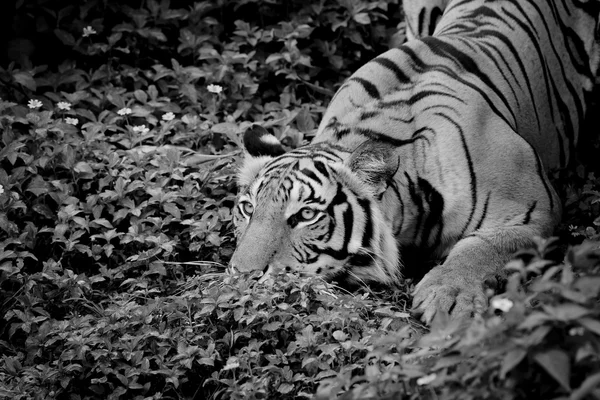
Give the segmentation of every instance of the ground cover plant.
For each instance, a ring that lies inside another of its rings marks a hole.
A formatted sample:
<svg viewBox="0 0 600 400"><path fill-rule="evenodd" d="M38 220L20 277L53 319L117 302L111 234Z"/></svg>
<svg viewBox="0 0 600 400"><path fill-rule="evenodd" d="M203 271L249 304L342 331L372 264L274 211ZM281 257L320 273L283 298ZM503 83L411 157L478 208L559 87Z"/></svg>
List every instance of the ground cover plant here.
<svg viewBox="0 0 600 400"><path fill-rule="evenodd" d="M4 6L6 46L0 68L0 399L294 399L298 398L383 399L409 398L478 399L560 398L591 399L600 397L600 267L600 187L594 125L589 129L588 161L556 177L566 208L559 239L539 240L535 248L522 250L490 287L490 310L469 325L440 320L429 331L410 317L410 282L396 292L346 292L321 280L285 275L260 285L248 276L226 276L224 268L234 249L230 215L236 192L233 178L240 155L240 134L253 122L267 127L290 148L306 143L337 86L363 63L388 47L402 27L402 12L396 1L335 0L274 2L267 0L221 1L88 1L34 0Z"/></svg>

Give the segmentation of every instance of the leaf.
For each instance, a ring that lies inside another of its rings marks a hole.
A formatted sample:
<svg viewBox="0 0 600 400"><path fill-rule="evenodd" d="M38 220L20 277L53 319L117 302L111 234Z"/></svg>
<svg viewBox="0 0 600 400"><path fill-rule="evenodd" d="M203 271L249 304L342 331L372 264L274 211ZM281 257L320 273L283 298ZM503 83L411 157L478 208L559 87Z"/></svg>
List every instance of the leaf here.
<svg viewBox="0 0 600 400"><path fill-rule="evenodd" d="M552 349L537 353L532 358L561 385L566 391L571 391L570 384L570 360L568 354L561 350L557 349Z"/></svg>
<svg viewBox="0 0 600 400"><path fill-rule="evenodd" d="M567 303L556 306L543 306L544 309L550 316L562 321L571 321L582 317L589 314L591 312L588 309L579 305L571 303Z"/></svg>
<svg viewBox="0 0 600 400"><path fill-rule="evenodd" d="M158 274L162 276L166 276L167 274L166 269L163 263L157 262L153 262L152 264L151 262L147 275L156 274Z"/></svg>
<svg viewBox="0 0 600 400"><path fill-rule="evenodd" d="M91 220L91 224L99 225L108 229L114 228L113 227L112 225L107 219L103 218L99 218L92 221Z"/></svg>
<svg viewBox="0 0 600 400"><path fill-rule="evenodd" d="M145 104L148 100L148 96L147 96L146 92L143 91L139 89L138 89L134 91L134 97L140 102Z"/></svg>
<svg viewBox="0 0 600 400"><path fill-rule="evenodd" d="M32 193L37 196L48 193L50 187L48 183L44 181L42 177L38 175L30 182L26 190Z"/></svg>
<svg viewBox="0 0 600 400"><path fill-rule="evenodd" d="M283 383L278 387L277 391L283 394L286 394L294 390L294 385L292 384L287 383Z"/></svg>
<svg viewBox="0 0 600 400"><path fill-rule="evenodd" d="M84 173L93 174L93 170L90 165L87 162L81 161L74 166L74 171L80 173Z"/></svg>
<svg viewBox="0 0 600 400"><path fill-rule="evenodd" d="M371 23L371 21L369 15L366 13L359 13L355 15L354 15L353 19L358 23L363 25L367 25Z"/></svg>
<svg viewBox="0 0 600 400"><path fill-rule="evenodd" d="M303 107L297 115L295 119L299 130L302 132L307 132L312 131L315 127L315 123L311 116L309 111L307 107Z"/></svg>
<svg viewBox="0 0 600 400"><path fill-rule="evenodd" d="M579 324L591 331L597 335L600 336L600 321L590 318L582 318L578 320Z"/></svg>
<svg viewBox="0 0 600 400"><path fill-rule="evenodd" d="M59 29L54 29L54 33L57 38L65 45L69 47L71 47L75 45L75 40L73 35L66 31Z"/></svg>
<svg viewBox="0 0 600 400"><path fill-rule="evenodd" d="M283 55L278 53L275 53L268 56L265 62L265 64L269 64L275 61L277 61L283 58Z"/></svg>
<svg viewBox="0 0 600 400"><path fill-rule="evenodd" d="M578 400L582 399L600 385L600 373L597 373L587 377L581 385L575 390L573 392L569 398L569 400Z"/></svg>
<svg viewBox="0 0 600 400"><path fill-rule="evenodd" d="M238 125L233 123L227 122L222 122L224 123L219 123L212 126L211 129L213 132L223 134L227 136L234 135L238 133L240 129Z"/></svg>
<svg viewBox="0 0 600 400"><path fill-rule="evenodd" d="M230 292L221 294L218 298L216 302L216 303L220 305L224 303L229 303L231 299L237 298L239 294L236 292L232 291Z"/></svg>
<svg viewBox="0 0 600 400"><path fill-rule="evenodd" d="M342 331L340 330L335 330L337 331L333 332L333 336L336 340L341 341L345 341L348 337L348 335Z"/></svg>
<svg viewBox="0 0 600 400"><path fill-rule="evenodd" d="M391 306L385 306L387 307L382 307L375 310L374 313L378 315L388 316L394 318L410 318L410 314L405 312L394 311Z"/></svg>
<svg viewBox="0 0 600 400"><path fill-rule="evenodd" d="M281 326L283 324L279 321L274 321L264 325L262 329L268 331L275 331L279 329Z"/></svg>
<svg viewBox="0 0 600 400"><path fill-rule="evenodd" d="M318 361L318 359L314 357L309 357L311 358L305 358L302 360L301 367L304 368L309 364L314 362Z"/></svg>
<svg viewBox="0 0 600 400"><path fill-rule="evenodd" d="M600 277L596 276L586 276L586 277L578 279L574 282L574 287L585 295L590 298L594 298L600 294Z"/></svg>
<svg viewBox="0 0 600 400"><path fill-rule="evenodd" d="M589 269L593 267L598 264L598 260L600 251L600 244L595 241L584 241L581 245L575 246L569 250L567 254L567 258L572 265L577 268L584 269Z"/></svg>
<svg viewBox="0 0 600 400"><path fill-rule="evenodd" d="M534 312L528 316L518 327L518 329L531 329L538 326L543 324L551 319L546 313L540 312Z"/></svg>
<svg viewBox="0 0 600 400"><path fill-rule="evenodd" d="M28 72L18 71L20 72L15 72L13 75L13 79L18 83L24 86L28 89L34 92L36 91L37 87L36 83L32 75Z"/></svg>
<svg viewBox="0 0 600 400"><path fill-rule="evenodd" d="M245 312L245 308L243 307L239 307L235 309L233 313L234 319L236 322L240 320L244 314Z"/></svg>
<svg viewBox="0 0 600 400"><path fill-rule="evenodd" d="M500 373L500 378L504 379L507 373L509 372L519 364L527 354L526 350L522 348L517 348L508 352L503 359L501 368Z"/></svg>
<svg viewBox="0 0 600 400"><path fill-rule="evenodd" d="M210 314L215 310L216 306L213 304L208 304L204 306L203 307L199 312L200 315L205 315Z"/></svg>
<svg viewBox="0 0 600 400"><path fill-rule="evenodd" d="M164 211L168 213L177 219L181 219L181 213L179 209L176 204L172 203L166 203L162 205Z"/></svg>
<svg viewBox="0 0 600 400"><path fill-rule="evenodd" d="M196 104L197 102L197 91L194 85L192 84L187 83L182 85L181 84L180 91L181 95L182 95L188 99L191 103Z"/></svg>
<svg viewBox="0 0 600 400"><path fill-rule="evenodd" d="M225 367L224 365L223 370L228 370L237 368L241 365L240 364L237 357L233 356L231 356L227 361Z"/></svg>
<svg viewBox="0 0 600 400"><path fill-rule="evenodd" d="M214 359L210 358L202 357L204 358L199 358L197 361L200 363L198 364L205 365L214 366Z"/></svg>

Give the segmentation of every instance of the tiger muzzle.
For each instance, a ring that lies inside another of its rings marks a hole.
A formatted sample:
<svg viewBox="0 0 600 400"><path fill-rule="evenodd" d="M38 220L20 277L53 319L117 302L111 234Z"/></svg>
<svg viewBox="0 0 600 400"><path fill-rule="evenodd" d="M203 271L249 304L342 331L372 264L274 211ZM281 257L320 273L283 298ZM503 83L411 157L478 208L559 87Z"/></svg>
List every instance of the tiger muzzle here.
<svg viewBox="0 0 600 400"><path fill-rule="evenodd" d="M256 271L267 271L274 258L282 244L283 232L277 232L266 224L250 224L239 240L238 244L229 264L230 271L236 273L246 273Z"/></svg>

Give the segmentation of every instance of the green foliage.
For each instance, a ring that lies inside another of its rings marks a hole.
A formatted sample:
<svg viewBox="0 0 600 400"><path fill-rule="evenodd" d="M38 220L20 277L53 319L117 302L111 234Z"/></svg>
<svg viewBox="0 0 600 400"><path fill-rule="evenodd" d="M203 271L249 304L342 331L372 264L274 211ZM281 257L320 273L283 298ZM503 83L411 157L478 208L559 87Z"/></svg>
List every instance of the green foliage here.
<svg viewBox="0 0 600 400"><path fill-rule="evenodd" d="M250 0L209 2L152 0L138 2L96 1L68 4L59 0L18 1L7 13L21 26L7 37L9 59L0 65L0 350L0 398L114 399L147 398L246 399L319 397L324 398L550 398L560 396L581 399L598 397L598 255L598 246L591 241L569 249L565 264L555 242L544 242L509 265L507 292L492 299L490 312L467 327L441 321L428 335L406 312L406 298L370 293L348 294L317 280L289 276L261 285L248 277L224 275L224 267L232 253L231 210L235 197L234 175L240 147L240 133L254 122L269 128L290 148L308 141L331 95L343 80L367 60L384 50L401 17L397 1L325 0L319 2ZM563 231L575 243L600 237L600 180L583 166L565 179L566 225Z"/></svg>
<svg viewBox="0 0 600 400"><path fill-rule="evenodd" d="M556 250L556 241L539 241L537 248L521 252L521 258L529 259L527 263L520 259L507 264L509 275L506 292L491 298L489 313L467 325L441 318L429 333L416 340L408 341L406 332L391 333L378 343L363 362L366 372L361 376L348 375L322 381L320 399L333 398L344 392L343 398L356 399L391 399L412 396L419 398L467 399L596 398L600 393L600 307L597 300L600 293L600 269L597 262L600 251L598 243L588 242L569 250L566 262L558 265L548 257Z"/></svg>
<svg viewBox="0 0 600 400"><path fill-rule="evenodd" d="M368 295L356 296L336 292L332 286L318 281L287 276L265 285L243 276L224 276L220 274L209 274L184 282L170 296L140 285L133 285L132 290L114 296L97 306L82 298L71 298L71 309L83 311L63 320L55 320L46 316L29 316L16 309L8 312L6 317L14 321L9 331L26 331L28 335L23 352L3 357L2 394L24 399L36 396L66 398L69 393L77 393L82 398L126 398L160 396L168 398L224 398L233 399L310 397L321 379L335 375L334 371L351 372L362 368L360 363L370 349L378 331L406 325L410 314L394 311L391 303L382 309L381 301ZM75 282L85 290L86 282Z"/></svg>

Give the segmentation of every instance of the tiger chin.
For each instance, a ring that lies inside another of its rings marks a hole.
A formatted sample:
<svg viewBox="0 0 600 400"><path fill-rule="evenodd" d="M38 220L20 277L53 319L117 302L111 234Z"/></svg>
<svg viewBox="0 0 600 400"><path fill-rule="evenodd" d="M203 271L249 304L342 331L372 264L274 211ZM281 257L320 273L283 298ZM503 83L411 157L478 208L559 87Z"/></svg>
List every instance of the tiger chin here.
<svg viewBox="0 0 600 400"><path fill-rule="evenodd" d="M381 211L381 197L399 164L387 147L375 142L368 142L351 152L333 145L323 144L310 145L286 153L278 139L256 124L244 133L245 158L237 176L240 192L234 212L234 219L238 244L229 266L235 271L244 272L263 270L266 276L277 271L294 271L306 276L322 276L326 279L350 287L367 284L398 286L401 282L401 268L397 242L392 231L392 224Z"/></svg>

